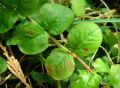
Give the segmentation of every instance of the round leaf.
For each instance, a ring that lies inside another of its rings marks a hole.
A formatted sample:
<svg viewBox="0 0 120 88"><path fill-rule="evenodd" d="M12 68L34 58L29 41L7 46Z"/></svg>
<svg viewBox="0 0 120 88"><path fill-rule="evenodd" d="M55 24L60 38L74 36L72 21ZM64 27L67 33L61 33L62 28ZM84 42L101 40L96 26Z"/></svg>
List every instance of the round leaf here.
<svg viewBox="0 0 120 88"><path fill-rule="evenodd" d="M45 65L47 72L50 76L56 80L62 80L67 78L72 75L73 71L74 71L75 65L74 60L72 56L62 49L60 48L56 48L58 49L54 49L51 53L50 56L48 56L45 62Z"/></svg>
<svg viewBox="0 0 120 88"><path fill-rule="evenodd" d="M99 88L99 85L102 78L97 74L88 72L86 71L81 71L79 75L74 78L71 82L71 87L69 88Z"/></svg>
<svg viewBox="0 0 120 88"><path fill-rule="evenodd" d="M5 60L5 59L0 57L0 74L1 74L7 70L7 64Z"/></svg>
<svg viewBox="0 0 120 88"><path fill-rule="evenodd" d="M16 39L20 40L21 41L25 41L25 42L30 39L34 38L44 33L44 29L38 24L33 21L34 22L29 22L25 20L26 21L22 22L19 26L17 26L16 32L15 30L15 35Z"/></svg>
<svg viewBox="0 0 120 88"><path fill-rule="evenodd" d="M46 4L42 6L40 10L40 13L41 23L44 28L51 33L55 35L58 35L65 31L70 25L72 23L74 15L72 11L68 8L62 5L58 4Z"/></svg>
<svg viewBox="0 0 120 88"><path fill-rule="evenodd" d="M102 41L102 33L100 29L95 23L89 22L81 22L81 23L73 28L68 35L68 47L73 51L79 55L81 57L87 56L88 55L96 51L96 50L100 45Z"/></svg>
<svg viewBox="0 0 120 88"><path fill-rule="evenodd" d="M24 22L26 23L21 23L17 28L15 32L15 37L17 42L18 40L17 44L19 48L23 53L28 54L35 54L43 52L48 46L48 35L43 29L41 26L34 22Z"/></svg>

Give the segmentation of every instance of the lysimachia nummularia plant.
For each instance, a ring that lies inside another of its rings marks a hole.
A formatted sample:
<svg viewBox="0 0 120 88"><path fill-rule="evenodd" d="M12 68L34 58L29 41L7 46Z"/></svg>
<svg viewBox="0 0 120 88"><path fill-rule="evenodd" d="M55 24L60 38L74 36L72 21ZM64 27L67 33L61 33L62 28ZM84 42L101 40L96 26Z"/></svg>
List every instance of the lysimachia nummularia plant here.
<svg viewBox="0 0 120 88"><path fill-rule="evenodd" d="M110 56L117 56L118 50L117 38L110 30L107 26L105 27L102 23L100 24L90 20L86 21L80 17L84 17L87 11L86 10L87 7L91 7L87 2L87 0L70 0L66 2L68 4L61 3L57 3L45 0L0 0L0 42L7 47L12 49L15 57L21 58L19 63L26 61L29 67L21 67L25 70L24 68L28 69L31 77L38 83L50 83L58 80L58 88L98 88L102 86L106 88L110 88L111 85L114 88L120 88L120 65L115 65L112 60ZM5 54L0 50L0 75L7 70L7 63L3 56ZM108 48L109 54L107 51L101 44L105 45L106 48ZM36 70L36 66L41 67L41 70ZM102 55L103 51L108 54ZM116 35L120 35L118 32Z"/></svg>

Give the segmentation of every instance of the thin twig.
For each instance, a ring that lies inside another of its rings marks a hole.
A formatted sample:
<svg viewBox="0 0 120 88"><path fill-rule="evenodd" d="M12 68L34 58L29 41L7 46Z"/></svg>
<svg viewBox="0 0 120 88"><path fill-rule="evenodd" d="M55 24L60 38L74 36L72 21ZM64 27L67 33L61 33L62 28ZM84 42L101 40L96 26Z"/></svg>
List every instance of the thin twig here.
<svg viewBox="0 0 120 88"><path fill-rule="evenodd" d="M19 63L21 63L26 59L24 59L26 55L24 55L19 59Z"/></svg>
<svg viewBox="0 0 120 88"><path fill-rule="evenodd" d="M89 67L94 58L98 50L98 48L94 53L92 57L89 62Z"/></svg>
<svg viewBox="0 0 120 88"><path fill-rule="evenodd" d="M9 74L9 75L4 78L4 79L0 84L1 85L3 85L12 75L13 74Z"/></svg>
<svg viewBox="0 0 120 88"><path fill-rule="evenodd" d="M7 84L5 84L5 88L8 88Z"/></svg>
<svg viewBox="0 0 120 88"><path fill-rule="evenodd" d="M110 10L106 3L102 0L100 0L107 9L109 12Z"/></svg>
<svg viewBox="0 0 120 88"><path fill-rule="evenodd" d="M114 64L109 54L105 48L101 46L99 47L103 49L103 50L106 54L108 58L110 63L113 64Z"/></svg>
<svg viewBox="0 0 120 88"><path fill-rule="evenodd" d="M113 18L113 14L114 14L118 11L114 9L110 14L111 15L108 15L107 19ZM104 25L108 24L106 23L108 22L104 23Z"/></svg>
<svg viewBox="0 0 120 88"><path fill-rule="evenodd" d="M92 69L81 59L78 55L74 53L69 53L80 62L89 72L92 72Z"/></svg>
<svg viewBox="0 0 120 88"><path fill-rule="evenodd" d="M109 19L111 16L112 15L117 11L114 9L104 14L100 14L100 15L95 17L88 15L87 15L81 18L87 19L85 18L92 20L90 19L94 20L95 19L106 18ZM108 17L109 17L109 18L108 18Z"/></svg>

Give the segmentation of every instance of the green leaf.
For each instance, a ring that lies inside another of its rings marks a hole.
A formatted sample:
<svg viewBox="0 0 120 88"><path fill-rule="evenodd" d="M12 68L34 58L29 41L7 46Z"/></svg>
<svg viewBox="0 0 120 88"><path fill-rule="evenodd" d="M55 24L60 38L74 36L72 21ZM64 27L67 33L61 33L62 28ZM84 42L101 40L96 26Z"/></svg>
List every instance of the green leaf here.
<svg viewBox="0 0 120 88"><path fill-rule="evenodd" d="M48 35L43 29L41 26L34 22L24 22L20 24L17 28L15 32L15 36L14 37L16 38L17 42L17 44L19 48L23 53L28 54L35 54L43 52L48 46Z"/></svg>
<svg viewBox="0 0 120 88"><path fill-rule="evenodd" d="M74 15L72 11L68 8L62 5L58 4L45 4L41 7L40 11L39 16L40 14L41 25L49 32L55 35L58 35L65 31L70 25L72 23Z"/></svg>
<svg viewBox="0 0 120 88"><path fill-rule="evenodd" d="M85 0L71 0L71 5L72 9L77 16L84 16L85 14L85 8L87 4Z"/></svg>
<svg viewBox="0 0 120 88"><path fill-rule="evenodd" d="M119 23L120 21L120 19L118 18L113 18L109 19L101 19L89 20L76 20L72 23L74 24L78 24L82 22L94 22L99 23L108 22L112 22Z"/></svg>
<svg viewBox="0 0 120 88"><path fill-rule="evenodd" d="M112 88L120 88L120 65L118 64L114 65L112 65L109 73L109 82L111 83L108 83L112 86L114 87Z"/></svg>
<svg viewBox="0 0 120 88"><path fill-rule="evenodd" d="M114 44L116 45L112 46L109 52L111 55L115 57L116 56L118 56L118 53L119 49L118 44Z"/></svg>
<svg viewBox="0 0 120 88"><path fill-rule="evenodd" d="M23 21L25 22L23 22L19 25L17 27L14 34L15 34L15 37L20 41L26 41L30 39L34 38L42 34L43 34L44 30L41 26L33 21L34 22Z"/></svg>
<svg viewBox="0 0 120 88"><path fill-rule="evenodd" d="M74 60L72 56L62 49L61 48L57 48L56 50L55 48L47 58L45 62L45 65L47 72L53 79L58 80L62 80L67 78L72 75L73 72L75 68L75 65Z"/></svg>
<svg viewBox="0 0 120 88"><path fill-rule="evenodd" d="M1 5L5 6L7 9L14 10L17 8L17 4L18 0L0 0Z"/></svg>
<svg viewBox="0 0 120 88"><path fill-rule="evenodd" d="M12 37L13 38L8 38L8 41L7 39L6 43L8 46L11 45L17 45L17 41L16 38Z"/></svg>
<svg viewBox="0 0 120 88"><path fill-rule="evenodd" d="M0 74L1 74L7 70L7 63L4 58L0 57Z"/></svg>
<svg viewBox="0 0 120 88"><path fill-rule="evenodd" d="M75 28L74 26L70 32L69 32L68 36L67 40L68 38L68 47L73 51L76 53L82 58L85 56L87 56L92 53L95 52L100 45L102 41L102 33L100 29L95 23L87 22L84 22L80 23L81 24L75 26Z"/></svg>
<svg viewBox="0 0 120 88"><path fill-rule="evenodd" d="M31 74L34 80L35 80L39 83L45 82L49 82L54 81L52 80L54 79L50 78L51 77L46 74L37 72L33 70Z"/></svg>
<svg viewBox="0 0 120 88"><path fill-rule="evenodd" d="M102 14L104 14L110 11L106 8L101 8L100 10Z"/></svg>
<svg viewBox="0 0 120 88"><path fill-rule="evenodd" d="M103 42L105 43L108 48L110 48L117 43L117 39L115 35L115 34L112 33L110 29L107 29L103 31ZM113 41L110 41L111 40Z"/></svg>
<svg viewBox="0 0 120 88"><path fill-rule="evenodd" d="M18 14L15 12L7 9L3 9L1 10L0 11L0 26L1 30L0 28L0 33L4 33L11 29L14 25L18 18Z"/></svg>
<svg viewBox="0 0 120 88"><path fill-rule="evenodd" d="M39 0L39 5L42 6L43 4L48 2L50 0Z"/></svg>
<svg viewBox="0 0 120 88"><path fill-rule="evenodd" d="M120 22L118 23L112 24L115 25L118 29L119 31L120 29Z"/></svg>
<svg viewBox="0 0 120 88"><path fill-rule="evenodd" d="M19 0L18 2L17 9L18 13L19 13L25 16L31 15L33 13L39 8L39 4L40 0Z"/></svg>
<svg viewBox="0 0 120 88"><path fill-rule="evenodd" d="M6 45L10 46L11 45L17 45L18 40L14 37L14 33L15 29L14 31L10 31L6 33L2 34L6 36L2 36L6 39Z"/></svg>
<svg viewBox="0 0 120 88"><path fill-rule="evenodd" d="M96 72L109 72L110 68L108 65L107 63L106 65L105 61L104 63L102 59L98 58L92 63L92 65L95 69Z"/></svg>
<svg viewBox="0 0 120 88"><path fill-rule="evenodd" d="M92 73L85 71L80 71L80 74L75 77L73 77L75 78L71 80L71 87L69 88L99 88L99 85L102 78L97 74L96 73Z"/></svg>

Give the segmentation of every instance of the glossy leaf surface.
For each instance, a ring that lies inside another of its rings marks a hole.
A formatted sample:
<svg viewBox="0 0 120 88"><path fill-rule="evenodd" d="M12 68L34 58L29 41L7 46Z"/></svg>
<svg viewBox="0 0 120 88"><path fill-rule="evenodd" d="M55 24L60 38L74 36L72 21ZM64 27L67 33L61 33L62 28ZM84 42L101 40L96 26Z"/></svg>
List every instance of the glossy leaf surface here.
<svg viewBox="0 0 120 88"><path fill-rule="evenodd" d="M4 33L11 29L14 25L18 18L18 14L16 12L6 9L0 8L0 33Z"/></svg>
<svg viewBox="0 0 120 88"><path fill-rule="evenodd" d="M54 35L58 35L65 31L70 25L72 23L74 15L72 11L68 8L62 5L58 4L46 4L41 7L39 15L40 15L41 24L46 30Z"/></svg>
<svg viewBox="0 0 120 88"><path fill-rule="evenodd" d="M16 32L15 30L15 35L16 41L18 41L17 45L18 45L19 48L23 53L28 54L35 54L43 52L48 46L48 35L43 29L41 26L34 22L26 22L22 23L18 26Z"/></svg>
<svg viewBox="0 0 120 88"><path fill-rule="evenodd" d="M67 37L68 41L68 47L76 53L81 57L87 56L88 55L96 51L97 49L100 45L102 41L102 33L100 29L95 23L87 22L82 22L78 25L77 25L71 29L70 33L68 35L68 39Z"/></svg>

